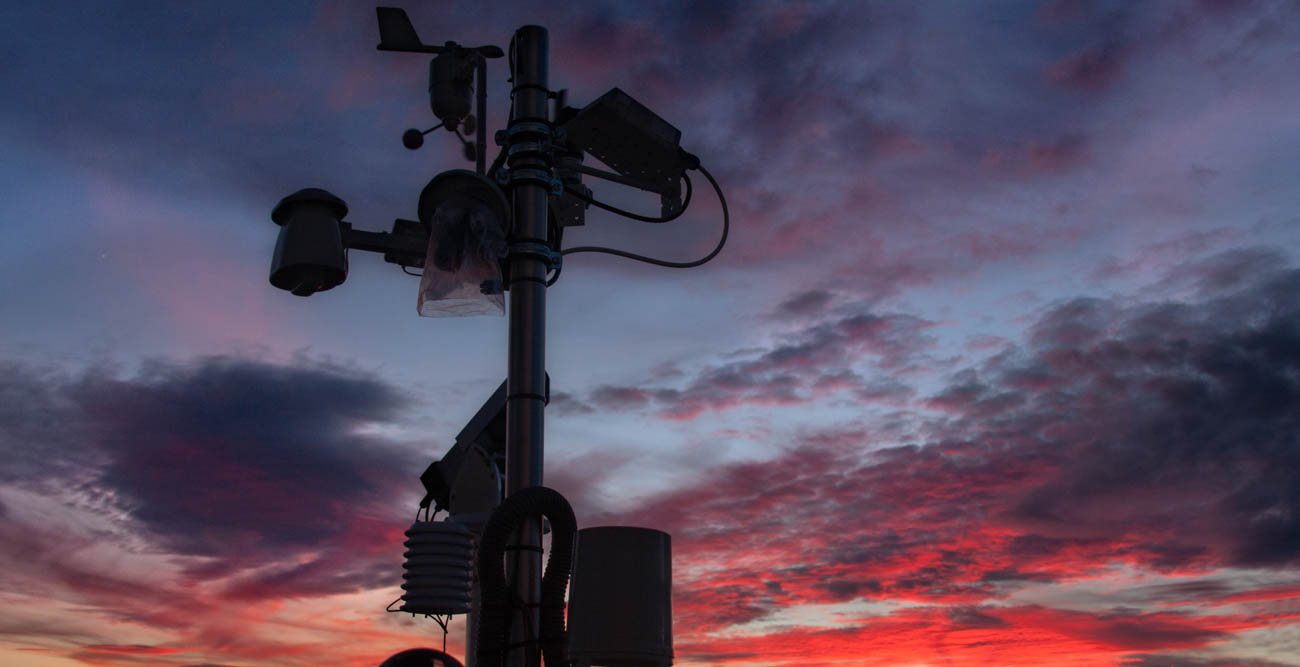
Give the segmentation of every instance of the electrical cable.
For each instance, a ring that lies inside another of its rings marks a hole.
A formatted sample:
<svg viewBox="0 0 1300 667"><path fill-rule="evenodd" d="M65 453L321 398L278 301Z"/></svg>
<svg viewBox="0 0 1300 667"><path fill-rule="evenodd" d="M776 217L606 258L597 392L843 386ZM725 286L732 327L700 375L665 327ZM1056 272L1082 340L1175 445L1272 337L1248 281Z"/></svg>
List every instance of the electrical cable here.
<svg viewBox="0 0 1300 667"><path fill-rule="evenodd" d="M566 186L565 191L575 196L587 203L610 212L632 219L644 222L657 224L673 221L682 215L690 204L693 191L693 184L684 171L682 177L686 183L686 195L678 211L668 216L655 218L638 214L598 201L579 190Z"/></svg>
<svg viewBox="0 0 1300 667"><path fill-rule="evenodd" d="M489 179L494 179L497 173L505 163L507 155L506 148L503 146L494 160L486 175Z"/></svg>
<svg viewBox="0 0 1300 667"><path fill-rule="evenodd" d="M562 243L564 227L562 225L558 225L553 214L548 215L548 245L551 249L557 255L553 274L547 279L546 284L547 287L553 286L559 279L563 268L558 256Z"/></svg>
<svg viewBox="0 0 1300 667"><path fill-rule="evenodd" d="M671 268L692 268L706 263L714 258L724 247L729 233L729 211L722 190L710 173L701 166L697 167L710 183L718 196L724 217L722 234L718 243L712 251L701 259L689 262L672 262L615 249L595 246L581 246L563 250L560 255L566 255L584 252L592 252L612 255L660 266Z"/></svg>
<svg viewBox="0 0 1300 667"><path fill-rule="evenodd" d="M448 632L448 625L451 621L452 615L448 614L445 619L436 614L431 616L435 622L441 629L443 634L442 641L442 652L446 653L446 640Z"/></svg>

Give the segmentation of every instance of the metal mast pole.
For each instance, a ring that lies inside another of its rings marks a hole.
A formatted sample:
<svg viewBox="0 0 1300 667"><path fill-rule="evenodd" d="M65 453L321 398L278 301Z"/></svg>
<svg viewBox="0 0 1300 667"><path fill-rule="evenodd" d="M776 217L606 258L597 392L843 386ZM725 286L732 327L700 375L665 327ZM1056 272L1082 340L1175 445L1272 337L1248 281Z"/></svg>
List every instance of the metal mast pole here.
<svg viewBox="0 0 1300 667"><path fill-rule="evenodd" d="M543 426L545 399L545 317L547 261L547 230L550 160L546 147L551 142L548 118L548 34L544 27L528 25L517 30L513 42L513 110L508 129L508 161L513 189L513 228L510 235L509 274L509 338L506 416L506 496L524 488L543 484ZM541 525L530 519L516 536L519 549L509 553L506 573L513 576L512 584L516 599L524 604L523 613L512 621L510 644L538 638L541 574ZM536 647L509 651L506 664L510 667L535 667L541 663Z"/></svg>
<svg viewBox="0 0 1300 667"><path fill-rule="evenodd" d="M476 171L480 174L485 174L486 168L486 126L487 122L486 113L486 59L481 52L476 51L474 55L477 73L477 125L475 149L476 153Z"/></svg>

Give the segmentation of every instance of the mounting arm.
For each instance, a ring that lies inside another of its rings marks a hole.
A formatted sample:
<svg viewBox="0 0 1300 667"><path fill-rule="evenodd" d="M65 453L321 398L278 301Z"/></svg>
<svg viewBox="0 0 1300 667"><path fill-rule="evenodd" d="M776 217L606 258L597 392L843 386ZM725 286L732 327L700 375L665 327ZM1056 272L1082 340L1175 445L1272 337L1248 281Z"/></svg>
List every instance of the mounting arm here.
<svg viewBox="0 0 1300 667"><path fill-rule="evenodd" d="M344 248L383 253L384 261L406 267L423 267L428 243L428 234L423 225L417 221L396 218L392 232L373 232L354 229L349 222L341 222Z"/></svg>

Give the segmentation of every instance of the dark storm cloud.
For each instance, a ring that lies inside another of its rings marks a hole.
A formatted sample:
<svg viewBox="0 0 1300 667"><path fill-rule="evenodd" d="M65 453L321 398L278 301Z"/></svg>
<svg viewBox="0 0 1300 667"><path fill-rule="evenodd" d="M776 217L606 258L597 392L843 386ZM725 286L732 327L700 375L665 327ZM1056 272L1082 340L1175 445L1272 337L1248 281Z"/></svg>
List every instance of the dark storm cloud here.
<svg viewBox="0 0 1300 667"><path fill-rule="evenodd" d="M98 483L133 499L132 514L185 553L207 554L235 547L252 530L266 547L307 547L338 530L336 504L370 497L399 470L397 457L351 432L363 424L390 419L405 403L396 391L376 380L316 369L281 367L227 359L207 359L192 366L154 365L132 380L90 376L67 388L67 392L102 433L96 444L113 457Z"/></svg>
<svg viewBox="0 0 1300 667"><path fill-rule="evenodd" d="M0 449L6 459L21 465L4 467L8 482L48 491L73 489L105 500L130 516L150 541L169 552L205 558L187 567L187 575L202 579L223 578L299 555L316 554L288 569L278 565L236 585L235 595L308 594L367 588L392 579L375 558L392 560L393 523L369 518L406 483L418 463L382 440L357 433L362 426L389 421L407 407L405 395L372 377L350 370L318 366L279 366L231 358L207 358L188 363L151 362L129 379L107 370L91 370L76 378L40 375L15 364L6 376L6 394L28 397L21 410L6 410L0 423Z"/></svg>
<svg viewBox="0 0 1300 667"><path fill-rule="evenodd" d="M105 460L101 454L84 446L85 424L72 401L58 389L67 379L52 371L33 368L17 362L0 362L0 447L5 463L0 469L0 481L36 484L56 477L73 483L93 477Z"/></svg>
<svg viewBox="0 0 1300 667"><path fill-rule="evenodd" d="M1131 530L1162 524L1199 526L1160 548L1169 567L1196 560L1204 546L1224 563L1243 566L1280 565L1300 560L1300 491L1300 420L1300 313L1293 296L1300 288L1300 271L1259 269L1278 266L1278 258L1262 261L1259 252L1234 252L1181 270L1197 273L1210 266L1213 279L1201 285L1210 292L1201 304L1153 304L1128 308L1108 301L1076 300L1053 309L1038 322L1033 352L1017 360L1003 359L982 373L994 380L1034 375L1040 388L1026 407L1005 418L1004 426L1028 425L1034 413L1053 410L1057 419L1053 429L1078 462L1062 470L1057 481L1035 491L1016 512L1055 531L1108 533L1122 524ZM1160 510L1122 509L1115 499L1136 495L1163 498ZM956 410L980 417L979 395L967 395ZM1086 517L1100 508L1108 508L1094 521Z"/></svg>

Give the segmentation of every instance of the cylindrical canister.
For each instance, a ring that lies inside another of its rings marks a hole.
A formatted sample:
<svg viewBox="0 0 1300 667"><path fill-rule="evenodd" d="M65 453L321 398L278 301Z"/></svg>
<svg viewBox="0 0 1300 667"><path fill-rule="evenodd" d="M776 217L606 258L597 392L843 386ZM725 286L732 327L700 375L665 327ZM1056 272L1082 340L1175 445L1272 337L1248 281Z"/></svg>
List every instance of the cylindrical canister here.
<svg viewBox="0 0 1300 667"><path fill-rule="evenodd" d="M568 609L568 629L571 659L578 667L668 667L673 661L671 607L671 542L668 533L648 528L609 526L578 530L577 548Z"/></svg>

